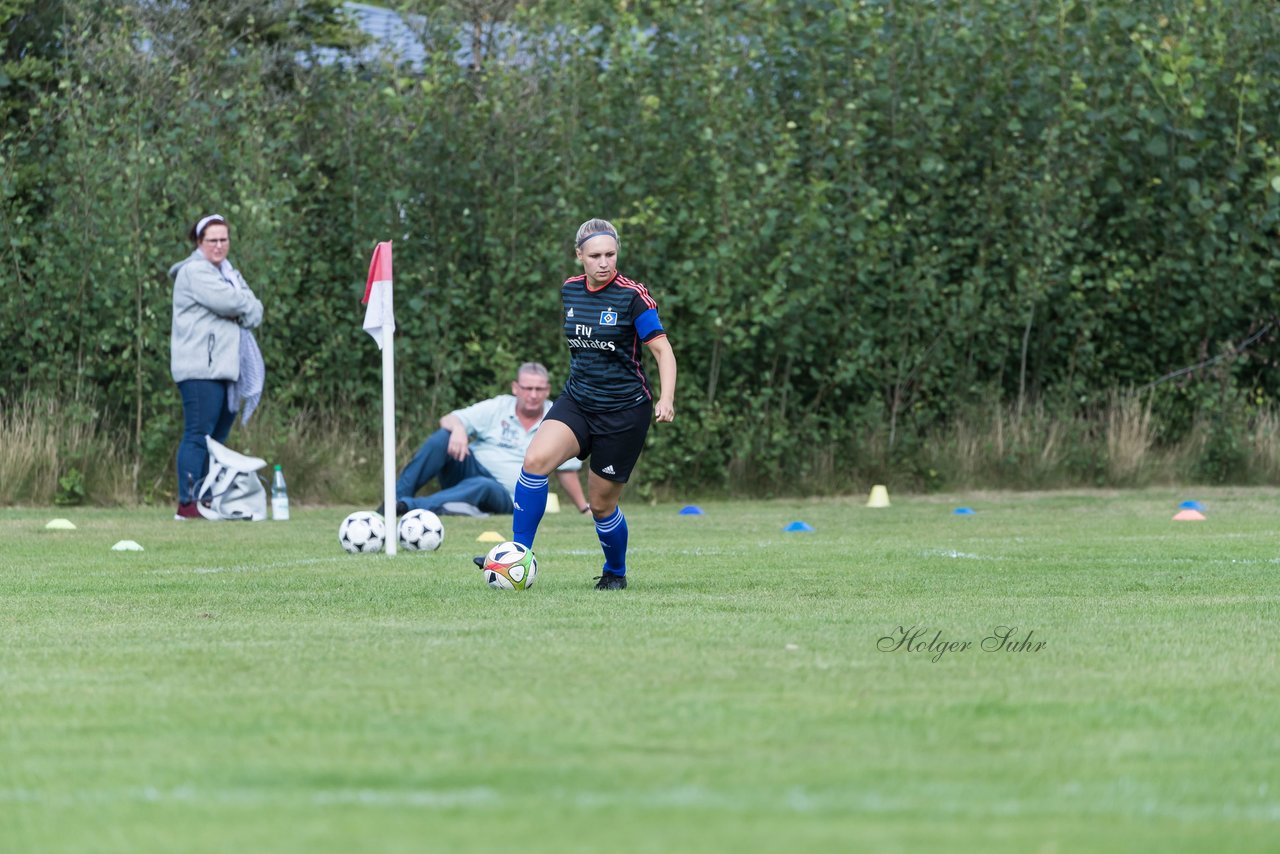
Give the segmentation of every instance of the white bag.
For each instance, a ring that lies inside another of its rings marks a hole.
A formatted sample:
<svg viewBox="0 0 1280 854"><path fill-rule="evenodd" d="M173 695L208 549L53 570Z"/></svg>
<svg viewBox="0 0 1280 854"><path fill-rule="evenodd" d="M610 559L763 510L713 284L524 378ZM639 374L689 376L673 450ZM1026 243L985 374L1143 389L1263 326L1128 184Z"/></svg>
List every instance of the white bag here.
<svg viewBox="0 0 1280 854"><path fill-rule="evenodd" d="M196 506L202 516L212 521L237 520L263 521L267 519L267 493L261 478L254 473L267 465L265 460L241 454L206 436L209 453L209 471L198 491Z"/></svg>

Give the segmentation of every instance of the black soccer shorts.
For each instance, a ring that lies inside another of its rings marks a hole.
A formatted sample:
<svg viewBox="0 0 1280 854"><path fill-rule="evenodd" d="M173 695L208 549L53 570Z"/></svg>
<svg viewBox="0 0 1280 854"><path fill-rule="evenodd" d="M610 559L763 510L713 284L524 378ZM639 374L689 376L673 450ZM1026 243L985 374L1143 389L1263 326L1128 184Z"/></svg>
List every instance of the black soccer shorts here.
<svg viewBox="0 0 1280 854"><path fill-rule="evenodd" d="M580 449L578 459L583 460L591 456L590 470L606 480L622 483L627 482L643 449L652 418L653 404L648 400L637 406L622 410L600 413L587 412L567 395L561 395L554 403L546 416L547 420L560 421L571 429L578 441Z"/></svg>

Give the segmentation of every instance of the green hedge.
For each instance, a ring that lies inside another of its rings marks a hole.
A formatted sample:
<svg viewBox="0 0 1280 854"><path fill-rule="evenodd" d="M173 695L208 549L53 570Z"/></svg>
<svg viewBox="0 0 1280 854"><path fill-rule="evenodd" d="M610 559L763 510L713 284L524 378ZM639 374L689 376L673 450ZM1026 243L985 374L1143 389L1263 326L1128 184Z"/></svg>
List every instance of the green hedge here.
<svg viewBox="0 0 1280 854"><path fill-rule="evenodd" d="M182 411L168 373L169 265L187 253L183 232L199 214L217 209L233 222L233 258L268 307L260 337L270 372L265 408L361 411L378 405L380 360L359 325L364 274L375 242L395 240L398 403L402 424L415 425L500 388L519 361L538 358L562 375L566 361L556 315L558 283L573 271L569 239L580 220L605 215L622 230L622 270L652 287L680 361L679 429L653 432L645 477L715 489L737 484L792 486L820 448L837 459L875 454L908 472L924 438L963 408L991 399L1092 407L1118 389L1144 386L1181 367L1225 355L1230 392L1192 372L1155 388L1164 435L1174 439L1208 403L1268 407L1277 394L1271 330L1240 353L1231 347L1273 322L1280 257L1280 17L1273 0L991 0L776 2L546 2L514 13L482 42L477 67L460 67L454 55L475 30L451 18L448 4L417 4L431 56L425 69L308 60L320 31L339 54L359 39L287 9L329 4L270 4L278 18L216 26L148 4L64 0L50 16L28 0L0 0L3 46L0 229L9 294L0 307L0 404L28 389L76 400L90 391L144 470L169 466Z"/></svg>

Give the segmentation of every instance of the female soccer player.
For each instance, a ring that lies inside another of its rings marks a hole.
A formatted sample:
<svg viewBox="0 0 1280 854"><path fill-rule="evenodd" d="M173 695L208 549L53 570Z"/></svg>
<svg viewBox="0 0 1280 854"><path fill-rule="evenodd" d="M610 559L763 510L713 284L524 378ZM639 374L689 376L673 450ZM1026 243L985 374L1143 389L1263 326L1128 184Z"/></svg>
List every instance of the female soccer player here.
<svg viewBox="0 0 1280 854"><path fill-rule="evenodd" d="M528 449L514 495L513 540L531 548L546 506L549 474L570 458L591 459L588 481L588 499L605 559L596 589L626 589L628 528L617 502L643 448L651 420L673 422L677 362L658 314L656 303L645 286L618 273L617 261L620 244L615 226L602 219L590 219L578 228L574 253L584 272L565 281L562 287L563 328L570 353L570 376ZM647 345L659 365L660 395L655 403L652 388L641 363L640 343Z"/></svg>

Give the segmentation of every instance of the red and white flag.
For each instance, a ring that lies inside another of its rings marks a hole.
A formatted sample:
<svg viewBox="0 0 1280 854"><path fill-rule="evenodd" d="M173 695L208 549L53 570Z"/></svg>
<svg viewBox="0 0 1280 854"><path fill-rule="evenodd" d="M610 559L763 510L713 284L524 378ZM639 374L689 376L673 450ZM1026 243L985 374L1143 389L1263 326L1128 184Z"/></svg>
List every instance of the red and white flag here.
<svg viewBox="0 0 1280 854"><path fill-rule="evenodd" d="M392 264L392 241L378 243L372 258L367 280L365 293L362 301L366 306L366 312L362 328L373 337L381 350L384 345L384 331L393 334L395 329L392 296L393 269Z"/></svg>
<svg viewBox="0 0 1280 854"><path fill-rule="evenodd" d="M395 470L394 399L394 335L392 242L386 241L377 244L371 261L363 302L367 306L362 328L373 337L381 351L382 377L384 482L384 505L388 510L390 522L389 528L394 530L396 515ZM387 555L396 555L395 537L386 540L385 549Z"/></svg>

